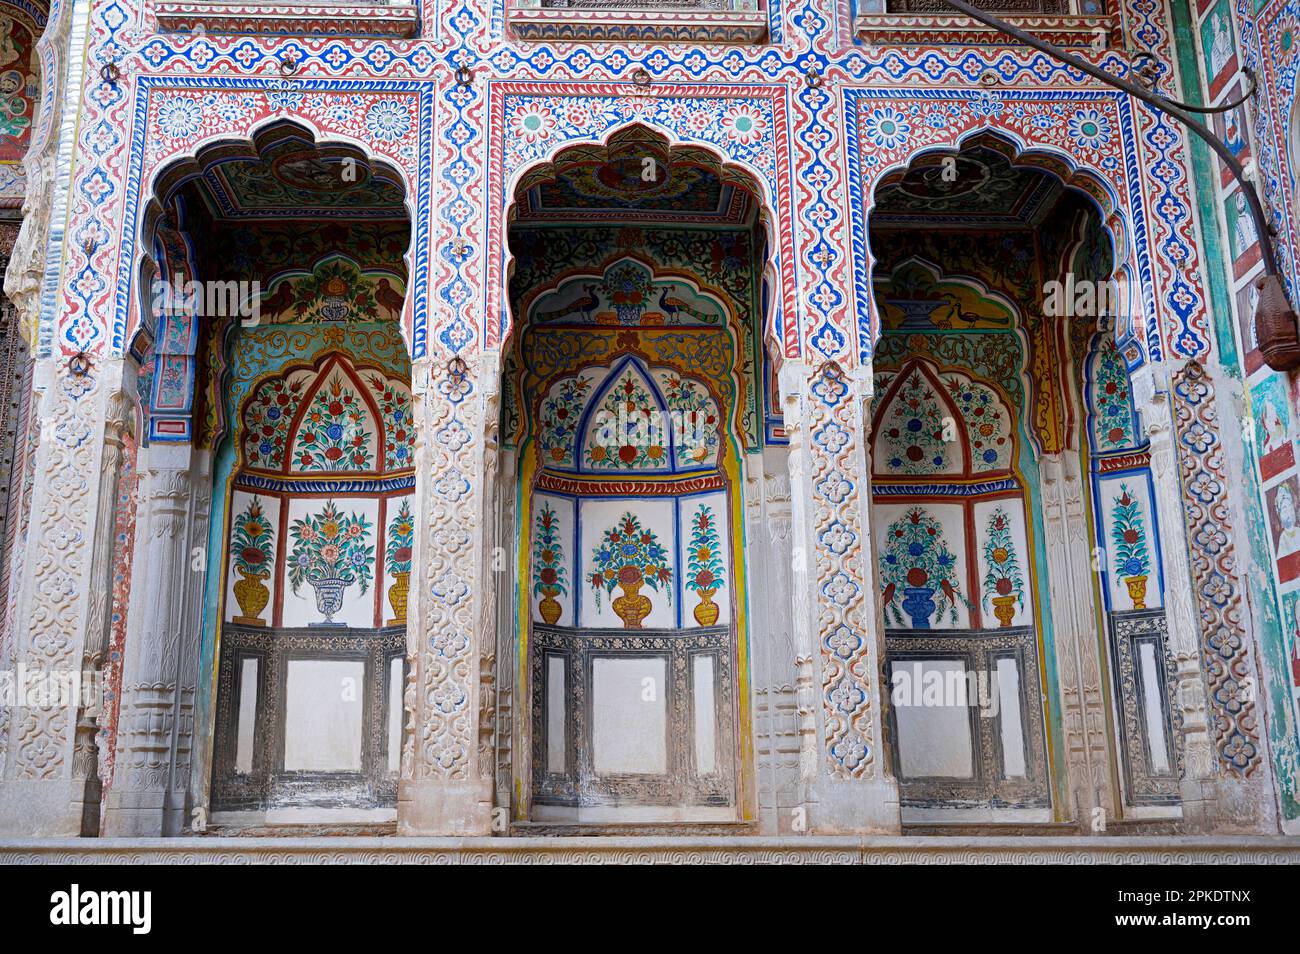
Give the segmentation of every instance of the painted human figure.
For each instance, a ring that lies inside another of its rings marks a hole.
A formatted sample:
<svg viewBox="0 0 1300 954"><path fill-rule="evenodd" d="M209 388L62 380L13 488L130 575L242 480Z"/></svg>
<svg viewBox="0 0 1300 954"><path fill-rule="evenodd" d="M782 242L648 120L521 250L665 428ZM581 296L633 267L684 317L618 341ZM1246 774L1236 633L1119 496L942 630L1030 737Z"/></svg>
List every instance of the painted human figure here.
<svg viewBox="0 0 1300 954"><path fill-rule="evenodd" d="M1248 340L1248 351L1258 350L1259 344L1257 330L1256 315L1259 293L1253 282L1249 286L1247 292Z"/></svg>
<svg viewBox="0 0 1300 954"><path fill-rule="evenodd" d="M1287 439L1286 429L1276 405L1271 401L1266 400L1263 405L1261 417L1261 421L1264 433L1264 442L1263 453L1268 454L1284 446Z"/></svg>
<svg viewBox="0 0 1300 954"><path fill-rule="evenodd" d="M1226 10L1214 12L1211 16L1213 37L1210 50L1210 72L1211 78L1217 77L1220 72L1227 64L1233 53L1230 29L1227 20Z"/></svg>
<svg viewBox="0 0 1300 954"><path fill-rule="evenodd" d="M1233 109L1227 115L1225 121L1225 143L1234 157L1240 158L1245 145L1242 133L1241 114L1239 109Z"/></svg>
<svg viewBox="0 0 1300 954"><path fill-rule="evenodd" d="M1249 216L1244 195L1240 190L1235 194L1234 203L1235 214L1233 228L1234 228L1235 252L1239 256L1255 242L1255 235L1253 225Z"/></svg>
<svg viewBox="0 0 1300 954"><path fill-rule="evenodd" d="M1292 603L1291 612L1290 638L1292 643L1291 660L1293 683L1297 696L1300 697L1300 600Z"/></svg>
<svg viewBox="0 0 1300 954"><path fill-rule="evenodd" d="M1281 530L1279 534L1277 546L1277 558L1282 558L1300 550L1300 527L1297 527L1297 518L1295 500L1291 488L1284 483L1278 490L1275 499L1274 508Z"/></svg>

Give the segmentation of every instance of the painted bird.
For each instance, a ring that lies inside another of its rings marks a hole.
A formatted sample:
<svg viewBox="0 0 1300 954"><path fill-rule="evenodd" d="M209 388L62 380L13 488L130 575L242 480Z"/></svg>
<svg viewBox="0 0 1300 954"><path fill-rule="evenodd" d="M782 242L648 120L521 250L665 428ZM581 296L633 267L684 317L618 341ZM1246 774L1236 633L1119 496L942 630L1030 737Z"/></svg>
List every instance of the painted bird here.
<svg viewBox="0 0 1300 954"><path fill-rule="evenodd" d="M675 295L670 295L670 289L666 287L661 290L658 303L660 310L670 317L677 317L681 312L703 321L709 320L709 316L694 308L685 300Z"/></svg>
<svg viewBox="0 0 1300 954"><path fill-rule="evenodd" d="M575 301L554 309L535 313L535 320L543 322L561 319L575 312L580 312L586 321L591 321L591 313L601 301L596 294L597 284L592 283L584 285L585 294Z"/></svg>
<svg viewBox="0 0 1300 954"><path fill-rule="evenodd" d="M965 312L960 309L961 302L957 296L947 293L944 297L953 305L948 311L949 319L958 319L972 326L981 321L996 325L1006 325L1010 320L1008 316L992 317L981 316L973 313Z"/></svg>
<svg viewBox="0 0 1300 954"><path fill-rule="evenodd" d="M394 290L386 278L380 278L376 286L375 297L378 303L394 315L400 315L404 307L404 298Z"/></svg>
<svg viewBox="0 0 1300 954"><path fill-rule="evenodd" d="M294 301L294 292L290 282L283 282L275 293L261 302L260 310L273 318L288 311Z"/></svg>

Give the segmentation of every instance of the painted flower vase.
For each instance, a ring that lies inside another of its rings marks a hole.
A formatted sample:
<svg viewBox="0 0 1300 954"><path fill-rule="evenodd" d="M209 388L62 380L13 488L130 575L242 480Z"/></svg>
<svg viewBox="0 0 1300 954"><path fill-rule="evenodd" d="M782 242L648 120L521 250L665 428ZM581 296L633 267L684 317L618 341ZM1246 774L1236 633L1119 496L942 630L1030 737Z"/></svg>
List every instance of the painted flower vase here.
<svg viewBox="0 0 1300 954"><path fill-rule="evenodd" d="M698 590L700 601L693 611L693 615L697 623L702 626L711 626L716 623L720 613L720 607L711 600L716 592L716 588L707 588Z"/></svg>
<svg viewBox="0 0 1300 954"><path fill-rule="evenodd" d="M394 581L388 592L388 599L393 610L393 617L388 621L387 626L406 624L409 593L409 582L410 572L406 571L393 573Z"/></svg>
<svg viewBox="0 0 1300 954"><path fill-rule="evenodd" d="M349 310L348 304L345 298L348 292L348 285L343 279L336 276L327 281L323 289L324 295L320 309L320 314L329 321L338 321L347 317Z"/></svg>
<svg viewBox="0 0 1300 954"><path fill-rule="evenodd" d="M624 566L618 573L618 583L624 594L614 599L612 605L615 612L623 621L625 629L642 629L642 622L652 610L652 603L650 599L639 592L644 580L640 570L631 566Z"/></svg>
<svg viewBox="0 0 1300 954"><path fill-rule="evenodd" d="M992 602L994 609L994 614L1002 627L1009 627L1015 615L1016 596L1012 595L994 596Z"/></svg>
<svg viewBox="0 0 1300 954"><path fill-rule="evenodd" d="M902 608L911 617L913 629L930 629L930 616L934 613L936 606L933 597L935 590L931 587L905 587Z"/></svg>
<svg viewBox="0 0 1300 954"><path fill-rule="evenodd" d="M1148 577L1144 575L1128 577L1124 580L1135 610L1146 609L1145 600Z"/></svg>
<svg viewBox="0 0 1300 954"><path fill-rule="evenodd" d="M263 582L269 577L269 571L264 570L252 574L242 567L237 567L242 578L234 582L234 593L240 609L240 615L234 617L234 622L243 625L265 625L265 621L261 618L261 613L268 603L270 594Z"/></svg>
<svg viewBox="0 0 1300 954"><path fill-rule="evenodd" d="M338 612L342 607L344 590L354 581L350 578L334 577L321 578L308 580L315 592L318 611L323 614L325 618L319 625L340 626L345 624L333 621L333 614Z"/></svg>
<svg viewBox="0 0 1300 954"><path fill-rule="evenodd" d="M558 588L554 586L545 586L542 591L544 595L538 606L543 621L548 625L555 625L562 614L562 605L554 598L558 593Z"/></svg>

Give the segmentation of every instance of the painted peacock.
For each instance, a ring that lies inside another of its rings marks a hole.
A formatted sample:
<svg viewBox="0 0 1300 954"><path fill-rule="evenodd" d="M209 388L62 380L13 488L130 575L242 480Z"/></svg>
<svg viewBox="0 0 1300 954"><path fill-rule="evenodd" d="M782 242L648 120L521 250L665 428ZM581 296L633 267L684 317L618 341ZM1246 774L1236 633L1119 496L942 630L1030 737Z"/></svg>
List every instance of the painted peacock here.
<svg viewBox="0 0 1300 954"><path fill-rule="evenodd" d="M658 301L659 309L672 321L681 322L687 315L703 323L712 324L717 323L718 319L716 315L712 315L693 307L685 300L672 292L671 287L664 287L661 291Z"/></svg>

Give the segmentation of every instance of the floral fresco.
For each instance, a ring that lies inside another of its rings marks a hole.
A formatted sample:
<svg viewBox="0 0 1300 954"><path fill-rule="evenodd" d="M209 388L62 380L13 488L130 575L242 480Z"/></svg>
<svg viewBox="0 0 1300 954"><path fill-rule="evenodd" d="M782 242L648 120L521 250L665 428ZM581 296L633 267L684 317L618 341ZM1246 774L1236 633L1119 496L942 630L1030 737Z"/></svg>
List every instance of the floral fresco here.
<svg viewBox="0 0 1300 954"><path fill-rule="evenodd" d="M983 603L987 609L992 603L992 609L1001 626L1009 626L1014 618L1016 606L1024 604L1024 578L1012 534L1011 520L1004 508L999 506L992 513L987 520L984 547L986 570L983 582Z"/></svg>
<svg viewBox="0 0 1300 954"><path fill-rule="evenodd" d="M961 582L957 574L957 557L948 549L940 522L922 507L913 507L900 519L889 525L879 565L883 587L882 600L887 618L897 625L920 629L930 628L932 617L956 624L959 604L969 607L969 601L961 592Z"/></svg>
<svg viewBox="0 0 1300 954"><path fill-rule="evenodd" d="M1112 518L1111 537L1115 548L1114 557L1115 571L1127 586L1133 609L1145 609L1147 575L1150 569L1150 559L1145 521L1139 501L1130 491L1126 484L1121 484L1121 493L1115 498Z"/></svg>
<svg viewBox="0 0 1300 954"><path fill-rule="evenodd" d="M577 433L590 389L590 379L582 374L561 380L541 404L537 434L540 452L547 466L570 467L574 465L574 452L577 441Z"/></svg>
<svg viewBox="0 0 1300 954"><path fill-rule="evenodd" d="M717 405L703 384L674 373L657 375L672 419L674 446L676 461L678 468L687 468L716 463L719 450L721 427Z"/></svg>
<svg viewBox="0 0 1300 954"><path fill-rule="evenodd" d="M393 616L388 622L389 626L405 623L408 599L414 540L414 523L408 498L402 498L396 512L388 524L385 551L386 569L393 582L389 589L388 599L393 611Z"/></svg>
<svg viewBox="0 0 1300 954"><path fill-rule="evenodd" d="M1094 360L1092 390L1094 412L1092 421L1094 442L1098 450L1107 451L1132 447L1136 442L1128 371L1112 338L1107 337L1103 341Z"/></svg>
<svg viewBox="0 0 1300 954"><path fill-rule="evenodd" d="M409 389L403 384L376 373L365 377L378 406L380 417L384 430L384 471L400 470L413 466L415 434L411 417L411 400Z"/></svg>
<svg viewBox="0 0 1300 954"><path fill-rule="evenodd" d="M641 628L641 621L650 613L652 606L649 597L639 592L642 586L664 594L671 602L673 573L670 566L671 556L662 545L654 531L643 527L638 516L628 510L616 525L606 529L592 556L594 570L589 580L599 608L602 592L611 595L616 587L622 588L622 595L613 599L612 606L627 628Z"/></svg>
<svg viewBox="0 0 1300 954"><path fill-rule="evenodd" d="M584 464L594 470L626 471L645 470L665 470L669 468L669 437L659 405L652 396L647 382L632 366L623 371L608 389L604 398L591 416L584 452Z"/></svg>
<svg viewBox="0 0 1300 954"><path fill-rule="evenodd" d="M273 531L260 500L255 495L249 501L244 510L235 518L231 543L232 565L242 578L233 585L240 612L234 621L247 625L265 625L261 615L267 604L270 594L263 582L270 576L274 558Z"/></svg>
<svg viewBox="0 0 1300 954"><path fill-rule="evenodd" d="M971 471L979 472L1006 470L1009 466L1012 443L1009 436L1009 423L1006 412L990 388L971 382L960 375L949 375L944 378L944 385L952 402L957 408L963 419L966 439L969 446Z"/></svg>
<svg viewBox="0 0 1300 954"><path fill-rule="evenodd" d="M533 595L542 597L539 606L539 610L544 621L552 625L558 621L562 613L562 606L554 597L568 594L567 570L557 515L548 504L544 504L538 514L535 525L533 557Z"/></svg>
<svg viewBox="0 0 1300 954"><path fill-rule="evenodd" d="M374 466L372 420L369 410L349 384L345 384L341 374L336 371L316 393L299 429L295 445L293 462L295 470L326 471L349 471L370 469Z"/></svg>
<svg viewBox="0 0 1300 954"><path fill-rule="evenodd" d="M719 608L712 601L712 597L726 584L717 521L711 507L700 504L690 521L691 535L688 552L689 558L684 586L696 593L700 601L693 611L694 618L702 626L712 625L718 620Z"/></svg>
<svg viewBox="0 0 1300 954"><path fill-rule="evenodd" d="M302 376L281 377L277 376L261 385L246 405L243 414L243 454L247 466L261 469L280 470L283 464L292 417L304 393L304 387L307 379Z"/></svg>
<svg viewBox="0 0 1300 954"><path fill-rule="evenodd" d="M322 625L334 625L333 615L341 609L344 591L356 583L362 595L366 592L373 574L374 546L370 539L371 525L364 515L357 514L341 515L334 501L329 501L318 513L293 521L289 529L294 546L289 557L288 578L295 595L305 582L315 590L317 607L324 617Z"/></svg>
<svg viewBox="0 0 1300 954"><path fill-rule="evenodd" d="M897 390L886 414L878 426L883 453L877 451L889 471L904 474L925 474L945 471L949 463L949 448L955 436L952 424L945 424L945 417L938 398L928 379L920 371L912 371Z"/></svg>

